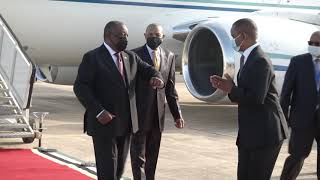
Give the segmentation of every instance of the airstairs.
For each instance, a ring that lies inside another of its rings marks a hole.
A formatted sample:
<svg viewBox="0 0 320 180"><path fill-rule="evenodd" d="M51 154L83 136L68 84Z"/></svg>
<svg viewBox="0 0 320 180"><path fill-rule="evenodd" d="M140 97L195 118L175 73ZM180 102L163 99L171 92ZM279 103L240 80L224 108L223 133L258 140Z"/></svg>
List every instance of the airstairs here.
<svg viewBox="0 0 320 180"><path fill-rule="evenodd" d="M0 138L22 138L23 142L30 143L36 138L40 138L41 134L36 129L35 119L29 117L29 111L33 86L35 79L35 65L30 60L22 48L22 47L15 35L6 22L4 18L0 14Z"/></svg>

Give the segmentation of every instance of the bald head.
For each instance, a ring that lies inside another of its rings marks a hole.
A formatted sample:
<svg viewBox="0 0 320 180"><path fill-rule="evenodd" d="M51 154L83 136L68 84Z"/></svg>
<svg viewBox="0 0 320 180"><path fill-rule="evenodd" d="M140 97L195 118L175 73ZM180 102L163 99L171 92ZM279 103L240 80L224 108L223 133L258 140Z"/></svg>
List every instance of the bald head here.
<svg viewBox="0 0 320 180"><path fill-rule="evenodd" d="M152 23L153 24L149 24L146 29L146 33L156 30L158 30L162 32L163 34L163 28L160 24Z"/></svg>
<svg viewBox="0 0 320 180"><path fill-rule="evenodd" d="M310 41L307 43L309 44L308 49L309 53L313 56L317 58L320 58L320 31L317 31L313 33L312 34L310 38Z"/></svg>
<svg viewBox="0 0 320 180"><path fill-rule="evenodd" d="M255 44L257 39L257 27L255 23L255 22L250 19L246 18L242 18L244 19L240 19L233 23L231 30L231 35L234 39L236 43L236 44L239 48L238 51L243 52L248 48Z"/></svg>
<svg viewBox="0 0 320 180"><path fill-rule="evenodd" d="M316 42L320 43L320 31L317 31L313 33L310 38L310 42Z"/></svg>
<svg viewBox="0 0 320 180"><path fill-rule="evenodd" d="M236 21L232 26L232 28L235 32L240 33L245 33L248 37L253 39L256 40L258 35L257 31L257 27L254 21L248 18L244 18Z"/></svg>

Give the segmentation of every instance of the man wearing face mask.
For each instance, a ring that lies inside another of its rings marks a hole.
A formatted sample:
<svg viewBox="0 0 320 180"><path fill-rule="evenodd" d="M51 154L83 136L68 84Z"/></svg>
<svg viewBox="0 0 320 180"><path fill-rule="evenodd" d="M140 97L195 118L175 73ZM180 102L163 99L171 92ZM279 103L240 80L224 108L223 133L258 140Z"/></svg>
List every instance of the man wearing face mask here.
<svg viewBox="0 0 320 180"><path fill-rule="evenodd" d="M139 131L133 134L130 151L133 176L135 180L145 180L143 179L151 180L155 179L155 174L161 139L161 135L164 127L165 115L165 99L166 99L173 117L176 128L183 128L184 124L178 100L178 95L175 88L175 57L173 53L161 47L160 46L164 38L163 29L159 24L151 24L146 28L145 37L147 43L143 46L132 50L137 53L142 60L155 67L162 75L165 85L165 89L153 89L138 77L136 89L137 95L137 105L139 124Z"/></svg>
<svg viewBox="0 0 320 180"><path fill-rule="evenodd" d="M227 93L231 101L238 104L238 120L239 128L237 140L238 152L238 180L269 180L271 176L273 169L283 141L287 137L288 129L285 118L280 105L278 95L275 84L275 75L270 61L257 42L257 28L255 23L250 19L245 18L237 21L232 25L231 34L233 38L233 45L234 49L242 54L240 61L240 69L237 76L237 86L233 81L229 75L225 75L226 79L216 75L209 77L213 87L217 88Z"/></svg>
<svg viewBox="0 0 320 180"><path fill-rule="evenodd" d="M130 142L131 133L139 131L136 107L135 90L136 78L139 76L150 86L154 88L163 88L164 84L159 73L151 66L144 62L134 53L130 51L126 51L128 31L127 27L121 22L117 21L112 21L106 24L104 31L104 43L99 47L86 53L79 67L78 74L74 86L74 91L77 97L86 110L84 117L84 130L88 135L92 136L95 154L98 180L119 180L123 173Z"/></svg>
<svg viewBox="0 0 320 180"><path fill-rule="evenodd" d="M282 171L281 180L295 180L302 169L304 159L307 158L311 151L314 138L317 143L317 176L320 180L320 111L319 107L320 103L320 93L319 89L320 85L320 31L316 31L311 36L308 49L309 53L296 56L292 58L285 76L280 101L282 107L287 119L288 123L291 128L291 134L289 144L289 156L286 160Z"/></svg>

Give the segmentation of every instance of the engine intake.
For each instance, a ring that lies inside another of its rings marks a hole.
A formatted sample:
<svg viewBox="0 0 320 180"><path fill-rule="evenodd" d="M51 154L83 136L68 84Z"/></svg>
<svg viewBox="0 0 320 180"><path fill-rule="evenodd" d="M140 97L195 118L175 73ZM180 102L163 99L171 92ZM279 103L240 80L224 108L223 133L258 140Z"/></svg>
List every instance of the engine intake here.
<svg viewBox="0 0 320 180"><path fill-rule="evenodd" d="M194 97L204 101L217 101L225 97L226 94L212 87L209 78L212 75L217 75L221 76L227 71L232 77L234 73L234 62L233 57L229 58L225 55L230 54L234 54L230 49L231 53L224 52L229 49L226 44L230 43L230 39L227 33L223 27L216 23L209 22L209 23L200 24L192 30L189 34L186 40L182 57L182 65L183 73L186 85L188 89ZM232 67L230 70L230 66Z"/></svg>

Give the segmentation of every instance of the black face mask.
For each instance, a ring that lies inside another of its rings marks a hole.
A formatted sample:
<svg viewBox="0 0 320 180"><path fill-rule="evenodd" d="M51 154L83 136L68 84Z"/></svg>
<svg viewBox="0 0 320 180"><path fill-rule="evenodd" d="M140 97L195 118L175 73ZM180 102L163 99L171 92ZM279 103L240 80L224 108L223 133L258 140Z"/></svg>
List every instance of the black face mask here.
<svg viewBox="0 0 320 180"><path fill-rule="evenodd" d="M127 46L128 42L127 38L126 37L122 37L121 39L120 37L118 44L117 42L116 47L119 52L125 50Z"/></svg>
<svg viewBox="0 0 320 180"><path fill-rule="evenodd" d="M159 47L162 42L162 39L158 37L148 37L147 40L147 45L153 50L154 50L158 47Z"/></svg>

